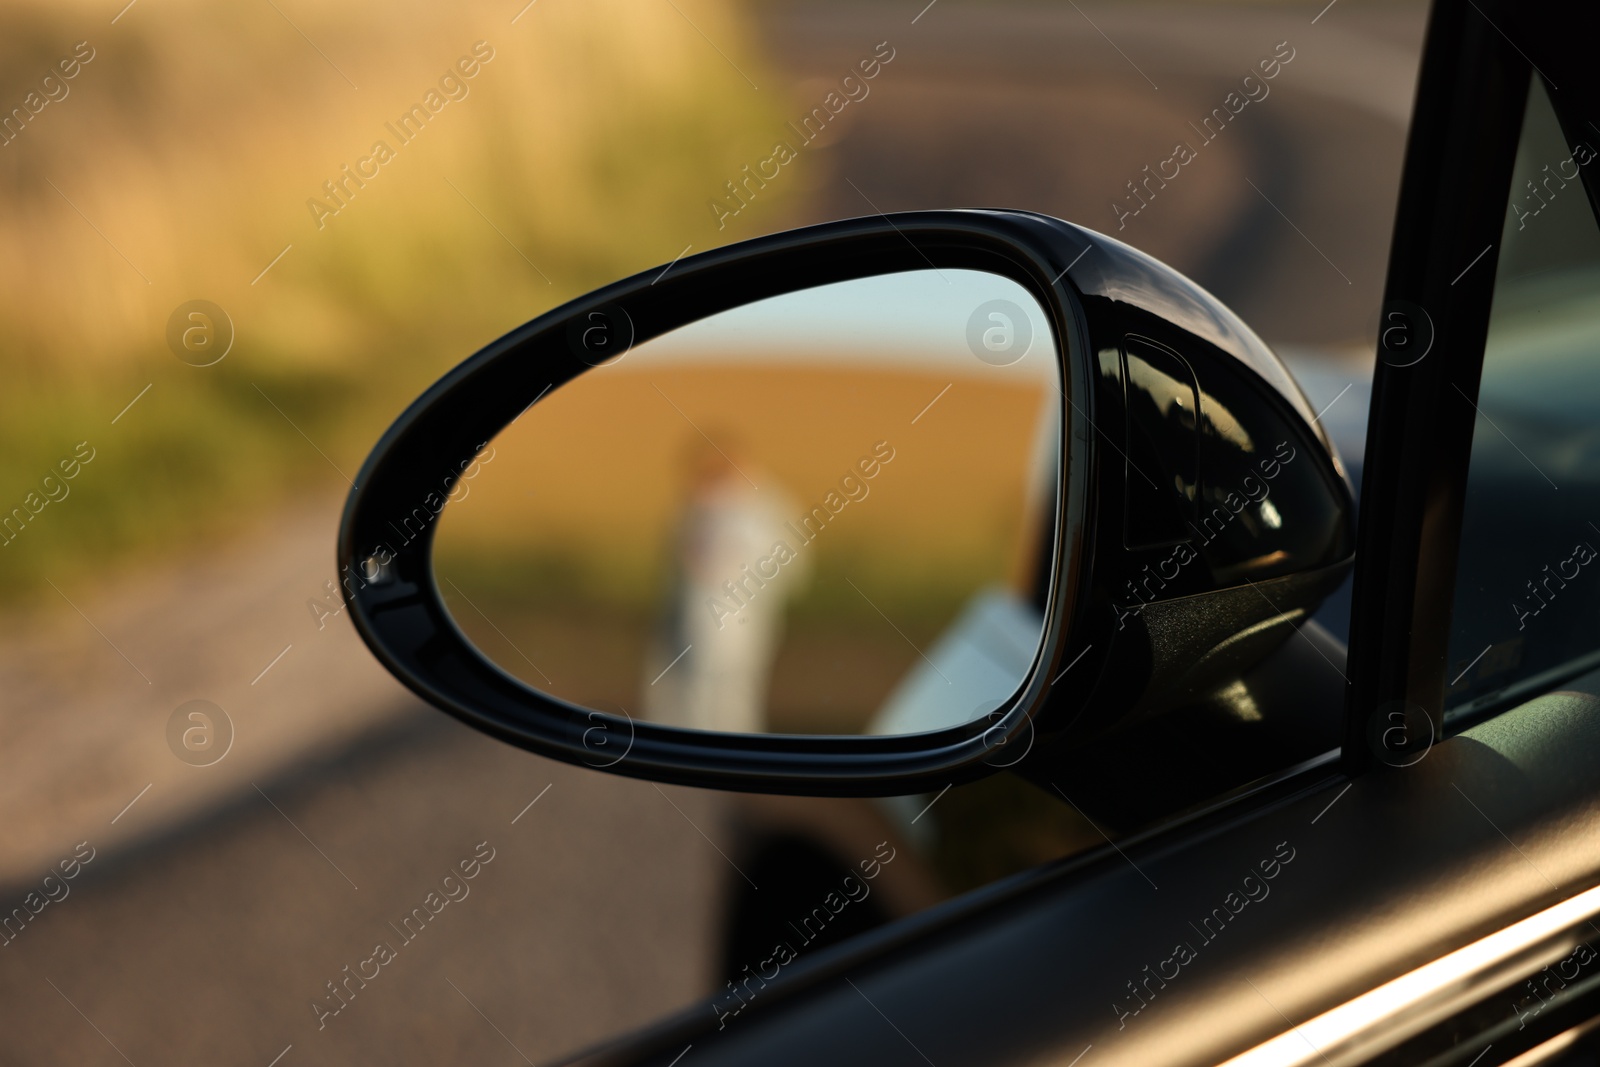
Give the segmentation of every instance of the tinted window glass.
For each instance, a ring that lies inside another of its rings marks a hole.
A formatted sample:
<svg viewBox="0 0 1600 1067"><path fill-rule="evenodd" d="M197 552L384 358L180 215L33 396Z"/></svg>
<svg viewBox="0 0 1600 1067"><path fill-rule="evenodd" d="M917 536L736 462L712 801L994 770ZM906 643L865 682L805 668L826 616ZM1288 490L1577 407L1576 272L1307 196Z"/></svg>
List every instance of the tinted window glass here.
<svg viewBox="0 0 1600 1067"><path fill-rule="evenodd" d="M1536 78L1529 99L1498 260L1496 284L1472 450L1447 675L1447 706L1458 713L1551 684L1589 664L1600 645L1600 515L1595 491L1600 490L1600 233L1588 191L1596 186L1596 139L1588 129L1573 127L1574 136L1565 135L1541 82Z"/></svg>

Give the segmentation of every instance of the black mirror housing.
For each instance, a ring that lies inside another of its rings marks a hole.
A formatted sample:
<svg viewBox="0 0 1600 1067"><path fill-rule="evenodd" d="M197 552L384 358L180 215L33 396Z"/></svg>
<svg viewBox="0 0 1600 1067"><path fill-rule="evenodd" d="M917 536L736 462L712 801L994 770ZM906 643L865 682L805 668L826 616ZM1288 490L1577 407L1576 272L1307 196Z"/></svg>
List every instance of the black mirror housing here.
<svg viewBox="0 0 1600 1067"><path fill-rule="evenodd" d="M1188 279L1118 241L1059 220L1027 212L976 210L908 213L825 224L716 249L615 283L540 316L466 359L411 405L377 443L347 501L336 556L344 595L359 633L385 667L428 702L489 734L552 758L654 780L743 791L838 795L905 795L993 771L1202 697L1231 682L1280 644L1341 581L1352 563L1354 502L1335 451L1284 366L1239 319ZM785 292L929 266L989 271L1022 284L1045 309L1061 360L1060 479L1054 502L1054 540L1037 601L1045 606L1044 641L1022 686L987 718L932 733L854 737L709 733L642 722L553 699L497 668L471 645L445 609L431 567L435 518L482 446L552 390L637 344L712 314Z"/></svg>

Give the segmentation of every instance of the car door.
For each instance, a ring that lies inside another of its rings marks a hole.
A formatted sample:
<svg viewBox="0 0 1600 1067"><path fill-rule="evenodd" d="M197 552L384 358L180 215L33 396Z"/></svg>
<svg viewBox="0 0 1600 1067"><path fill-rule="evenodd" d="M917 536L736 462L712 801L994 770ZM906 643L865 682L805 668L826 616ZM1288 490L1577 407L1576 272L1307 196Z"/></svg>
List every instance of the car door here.
<svg viewBox="0 0 1600 1067"><path fill-rule="evenodd" d="M1591 1055L1600 833L1600 699L1591 561L1594 408L1600 397L1592 275L1597 234L1591 158L1599 96L1576 42L1594 39L1588 17L1548 8L1443 2L1433 11L1396 227L1367 442L1342 752L1286 766L1175 816L1170 794L1145 827L1090 853L1018 876L840 947L766 984L579 1061L596 1064L691 1062L1164 1063L1580 1063ZM1153 759L1121 786L1163 790L1183 764ZM1313 703L1313 674L1281 698Z"/></svg>

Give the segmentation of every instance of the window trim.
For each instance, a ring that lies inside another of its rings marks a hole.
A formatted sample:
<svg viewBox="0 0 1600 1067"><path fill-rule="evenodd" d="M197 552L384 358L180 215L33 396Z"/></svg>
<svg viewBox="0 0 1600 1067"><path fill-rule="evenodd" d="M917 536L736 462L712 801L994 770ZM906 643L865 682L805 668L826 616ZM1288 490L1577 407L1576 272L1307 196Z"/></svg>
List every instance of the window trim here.
<svg viewBox="0 0 1600 1067"><path fill-rule="evenodd" d="M1533 64L1472 4L1440 1L1430 19L1401 184L1380 328L1358 521L1343 755L1345 771L1360 774L1378 762L1370 738L1388 713L1410 703L1426 711L1435 739L1442 736L1445 670L1470 452L1500 239Z"/></svg>

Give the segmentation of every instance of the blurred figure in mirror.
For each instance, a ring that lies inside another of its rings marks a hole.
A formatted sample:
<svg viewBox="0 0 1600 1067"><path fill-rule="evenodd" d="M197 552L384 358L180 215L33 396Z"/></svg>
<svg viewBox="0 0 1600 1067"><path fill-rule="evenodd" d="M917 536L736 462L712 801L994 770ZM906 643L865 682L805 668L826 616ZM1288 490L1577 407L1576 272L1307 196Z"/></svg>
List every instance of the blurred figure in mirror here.
<svg viewBox="0 0 1600 1067"><path fill-rule="evenodd" d="M766 709L771 667L780 641L785 604L803 584L805 562L785 524L792 512L791 500L774 479L753 460L734 434L722 432L707 437L697 435L685 448L685 499L671 551L671 584L665 614L646 660L644 706L649 719L666 725L727 732L763 732L766 728Z"/></svg>

